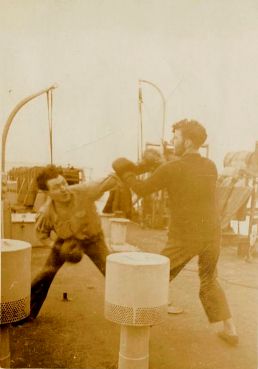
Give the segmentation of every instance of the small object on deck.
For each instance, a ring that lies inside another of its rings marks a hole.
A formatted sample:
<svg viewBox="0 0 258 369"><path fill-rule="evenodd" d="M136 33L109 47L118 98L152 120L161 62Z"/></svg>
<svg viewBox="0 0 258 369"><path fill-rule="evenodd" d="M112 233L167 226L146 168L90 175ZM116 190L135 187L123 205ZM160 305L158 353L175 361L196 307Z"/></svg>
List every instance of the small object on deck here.
<svg viewBox="0 0 258 369"><path fill-rule="evenodd" d="M67 292L63 292L63 301L69 301Z"/></svg>

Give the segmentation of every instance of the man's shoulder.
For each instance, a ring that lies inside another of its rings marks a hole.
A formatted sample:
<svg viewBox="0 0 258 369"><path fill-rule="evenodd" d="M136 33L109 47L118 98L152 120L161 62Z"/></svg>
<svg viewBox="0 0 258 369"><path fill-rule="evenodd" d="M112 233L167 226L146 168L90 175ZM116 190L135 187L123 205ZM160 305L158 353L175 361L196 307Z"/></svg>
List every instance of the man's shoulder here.
<svg viewBox="0 0 258 369"><path fill-rule="evenodd" d="M202 157L203 167L205 167L205 169L208 173L208 171L212 173L217 174L217 168L215 162L208 158L204 157Z"/></svg>
<svg viewBox="0 0 258 369"><path fill-rule="evenodd" d="M166 164L167 164L169 168L175 168L175 171L178 167L179 169L183 167L185 162L185 158L182 156L174 156L173 158L169 160Z"/></svg>
<svg viewBox="0 0 258 369"><path fill-rule="evenodd" d="M157 169L157 170L167 172L165 171L170 171L170 172L175 170L175 171L181 167L181 159L179 158L172 159L174 160L170 160L161 164Z"/></svg>
<svg viewBox="0 0 258 369"><path fill-rule="evenodd" d="M163 165L167 167L175 167L179 166L182 160L182 158L177 156L173 156L173 157L169 159L169 160L162 164Z"/></svg>
<svg viewBox="0 0 258 369"><path fill-rule="evenodd" d="M155 174L155 178L159 178L161 179L173 177L180 175L181 171L182 173L182 167L180 158L177 158L177 159L169 161L166 162L161 164L153 173L154 176Z"/></svg>
<svg viewBox="0 0 258 369"><path fill-rule="evenodd" d="M216 167L216 165L214 161L206 157L203 157L202 155L202 159L204 163L206 163L207 166Z"/></svg>

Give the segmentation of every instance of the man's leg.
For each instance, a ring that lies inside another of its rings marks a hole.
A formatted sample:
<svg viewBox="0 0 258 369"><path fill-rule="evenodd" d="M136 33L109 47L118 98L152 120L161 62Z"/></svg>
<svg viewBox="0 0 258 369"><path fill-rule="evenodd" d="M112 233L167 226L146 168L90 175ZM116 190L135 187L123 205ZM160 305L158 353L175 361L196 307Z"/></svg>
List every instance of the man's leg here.
<svg viewBox="0 0 258 369"><path fill-rule="evenodd" d="M94 237L90 240L85 241L87 240L82 241L82 247L84 252L93 262L96 265L103 275L105 275L106 265L106 257L110 254L106 245L103 233L100 233L100 234Z"/></svg>
<svg viewBox="0 0 258 369"><path fill-rule="evenodd" d="M170 281L176 277L176 276L182 269L192 258L192 257L196 255L196 252L189 250L189 247L183 242L179 240L171 240L173 241L169 241L165 249L163 250L161 254L169 258L170 260ZM169 303L168 309L168 313L171 314L179 314L185 312L182 308L175 305L171 303Z"/></svg>
<svg viewBox="0 0 258 369"><path fill-rule="evenodd" d="M199 255L199 265L200 287L200 293L199 293L201 301L210 323L223 322L224 326L224 331L218 335L232 345L237 344L238 339L235 326L232 319L228 303L224 292L217 279L217 272L216 268L219 256L220 248L219 242L216 241L212 243L207 243Z"/></svg>
<svg viewBox="0 0 258 369"><path fill-rule="evenodd" d="M30 318L36 318L44 302L51 284L56 274L61 267L64 263L64 258L60 256L60 248L63 242L57 242L53 247L42 270L35 278L32 282L31 291L31 307Z"/></svg>
<svg viewBox="0 0 258 369"><path fill-rule="evenodd" d="M219 246L214 243L206 243L203 249L199 255L199 267L200 287L199 296L209 320L212 323L222 321L231 317L231 315L227 301L224 292L219 283L217 279L217 272L216 268L218 260L219 254Z"/></svg>

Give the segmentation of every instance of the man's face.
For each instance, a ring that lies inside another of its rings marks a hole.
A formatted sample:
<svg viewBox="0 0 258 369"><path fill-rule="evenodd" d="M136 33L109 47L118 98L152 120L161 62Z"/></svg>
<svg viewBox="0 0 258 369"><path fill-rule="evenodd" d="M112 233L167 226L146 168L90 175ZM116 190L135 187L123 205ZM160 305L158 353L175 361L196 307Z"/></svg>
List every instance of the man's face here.
<svg viewBox="0 0 258 369"><path fill-rule="evenodd" d="M59 202L68 202L71 198L71 194L69 190L69 187L64 177L60 175L58 177L51 179L50 178L47 182L48 193L52 200Z"/></svg>
<svg viewBox="0 0 258 369"><path fill-rule="evenodd" d="M183 138L181 130L176 129L173 137L172 142L174 146L175 155L180 156L182 156L184 153L186 148L185 147L185 139Z"/></svg>

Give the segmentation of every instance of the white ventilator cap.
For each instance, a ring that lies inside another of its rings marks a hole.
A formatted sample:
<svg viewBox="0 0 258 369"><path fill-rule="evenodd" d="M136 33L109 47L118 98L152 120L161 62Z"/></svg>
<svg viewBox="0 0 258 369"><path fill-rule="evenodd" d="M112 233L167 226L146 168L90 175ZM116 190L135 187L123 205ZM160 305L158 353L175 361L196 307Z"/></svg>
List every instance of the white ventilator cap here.
<svg viewBox="0 0 258 369"><path fill-rule="evenodd" d="M105 238L109 239L110 237L111 218L115 217L114 216L114 214L106 214L102 213L100 216L101 224L102 228Z"/></svg>
<svg viewBox="0 0 258 369"><path fill-rule="evenodd" d="M17 240L5 239L1 239L1 293L0 308L1 306L0 315L0 324L4 324L18 321L28 316L30 312L30 299L31 277L31 245L27 242Z"/></svg>
<svg viewBox="0 0 258 369"><path fill-rule="evenodd" d="M167 311L169 287L169 271L170 263L168 258L157 254L137 252L126 252L122 253L112 254L107 257L105 285L105 317L110 320L119 324L126 325L145 326L159 324L167 315Z"/></svg>
<svg viewBox="0 0 258 369"><path fill-rule="evenodd" d="M109 221L111 222L110 231L110 238L111 244L116 245L120 245L125 243L126 242L127 230L127 225L131 222L127 219L123 218L113 218Z"/></svg>

